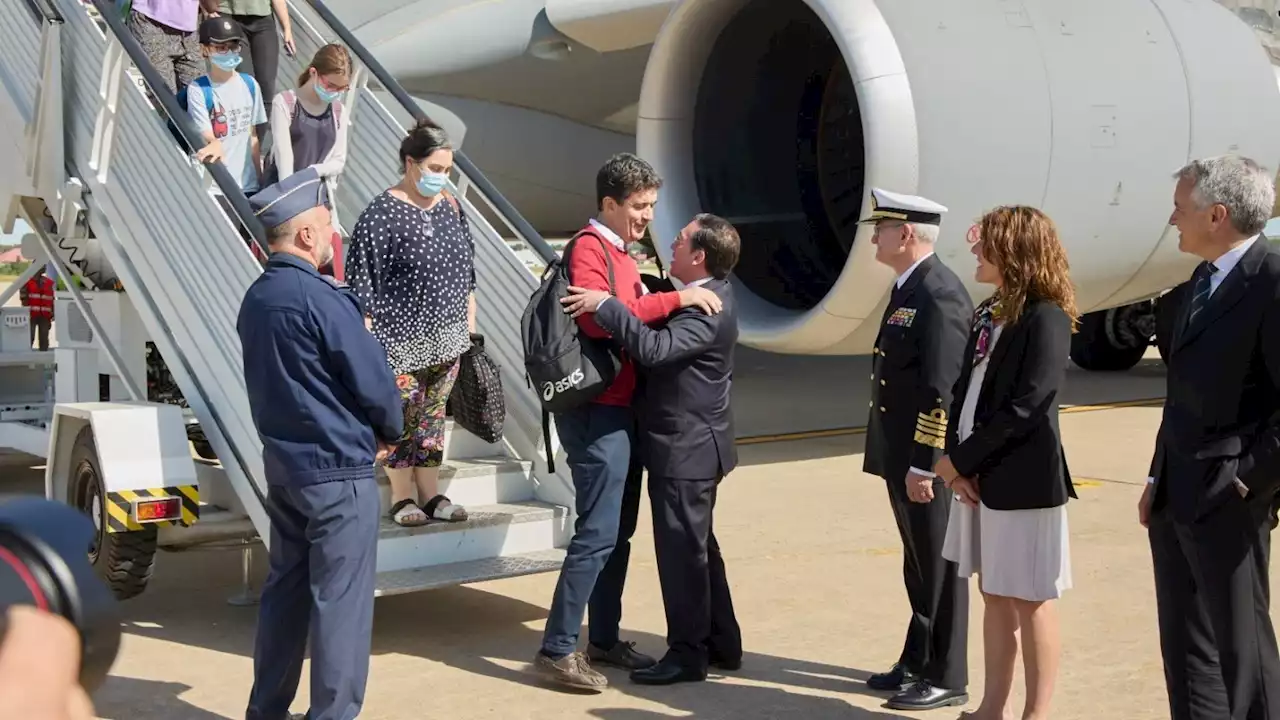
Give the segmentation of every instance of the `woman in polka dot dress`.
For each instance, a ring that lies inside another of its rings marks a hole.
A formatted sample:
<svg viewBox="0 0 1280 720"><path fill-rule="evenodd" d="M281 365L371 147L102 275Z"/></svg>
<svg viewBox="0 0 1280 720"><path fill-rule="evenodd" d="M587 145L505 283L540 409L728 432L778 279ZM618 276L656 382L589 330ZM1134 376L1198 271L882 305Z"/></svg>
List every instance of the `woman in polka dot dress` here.
<svg viewBox="0 0 1280 720"><path fill-rule="evenodd" d="M465 521L466 510L438 492L438 477L444 449L445 405L457 377L459 357L469 348L475 321L474 246L467 221L456 199L443 190L453 164L453 149L443 129L422 121L407 136L400 147L402 181L375 197L354 226L346 263L347 280L364 305L367 325L386 349L390 366L396 374L404 407L404 435L384 464L391 484L393 521L403 526L417 526L434 520Z"/></svg>

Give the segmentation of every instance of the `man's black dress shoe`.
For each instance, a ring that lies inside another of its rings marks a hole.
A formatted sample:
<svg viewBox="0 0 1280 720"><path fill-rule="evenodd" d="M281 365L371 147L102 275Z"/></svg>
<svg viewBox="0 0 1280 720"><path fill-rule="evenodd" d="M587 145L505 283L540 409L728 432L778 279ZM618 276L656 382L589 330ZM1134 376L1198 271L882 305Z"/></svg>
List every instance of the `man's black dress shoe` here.
<svg viewBox="0 0 1280 720"><path fill-rule="evenodd" d="M709 654L708 659L708 664L713 667L728 671L736 671L742 668L742 655L730 656L722 656L715 654Z"/></svg>
<svg viewBox="0 0 1280 720"><path fill-rule="evenodd" d="M919 678L901 663L896 663L889 672L873 674L866 681L867 686L873 690L886 691L899 691L916 682Z"/></svg>
<svg viewBox="0 0 1280 720"><path fill-rule="evenodd" d="M955 690L936 687L926 680L920 680L910 687L898 693L888 700L887 707L891 709L902 710L927 710L951 706L962 705L968 702L969 698L964 689Z"/></svg>
<svg viewBox="0 0 1280 720"><path fill-rule="evenodd" d="M664 658L656 664L650 667L636 670L630 674L630 678L638 684L653 685L668 685L683 682L700 682L706 680L706 671L684 665L672 658Z"/></svg>

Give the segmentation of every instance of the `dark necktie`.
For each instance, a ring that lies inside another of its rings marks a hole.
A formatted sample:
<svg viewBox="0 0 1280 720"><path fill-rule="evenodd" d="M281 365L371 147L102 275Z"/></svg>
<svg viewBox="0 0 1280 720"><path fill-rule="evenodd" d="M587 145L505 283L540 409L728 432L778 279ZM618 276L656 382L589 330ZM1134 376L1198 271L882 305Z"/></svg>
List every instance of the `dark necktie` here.
<svg viewBox="0 0 1280 720"><path fill-rule="evenodd" d="M1192 324L1197 316L1206 306L1210 298L1211 282L1212 275L1217 272L1217 268L1212 263L1205 261L1197 270L1197 275L1193 290L1187 322L1188 326Z"/></svg>

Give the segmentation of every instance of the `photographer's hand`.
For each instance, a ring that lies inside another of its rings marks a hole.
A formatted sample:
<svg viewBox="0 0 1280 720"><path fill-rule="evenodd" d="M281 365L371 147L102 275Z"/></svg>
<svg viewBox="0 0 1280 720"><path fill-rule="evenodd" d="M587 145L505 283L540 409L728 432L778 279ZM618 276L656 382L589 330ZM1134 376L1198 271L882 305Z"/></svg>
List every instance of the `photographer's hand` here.
<svg viewBox="0 0 1280 720"><path fill-rule="evenodd" d="M79 684L80 640L76 629L62 617L44 612L28 606L15 605L9 609L0 641L0 720L93 720L96 716L89 698Z"/></svg>

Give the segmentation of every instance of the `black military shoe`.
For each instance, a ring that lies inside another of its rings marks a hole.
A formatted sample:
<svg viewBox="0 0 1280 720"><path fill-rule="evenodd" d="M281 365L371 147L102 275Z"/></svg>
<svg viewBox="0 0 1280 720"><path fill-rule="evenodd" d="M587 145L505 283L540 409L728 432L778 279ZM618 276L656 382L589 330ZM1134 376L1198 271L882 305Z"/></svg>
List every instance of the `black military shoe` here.
<svg viewBox="0 0 1280 720"><path fill-rule="evenodd" d="M635 643L619 641L610 650L605 650L593 644L588 644L587 655L591 662L628 670L635 670L655 666L657 660L635 650Z"/></svg>
<svg viewBox="0 0 1280 720"><path fill-rule="evenodd" d="M929 681L922 679L889 699L886 705L889 709L904 710L928 710L951 706L963 705L970 699L963 689L957 690L947 689L933 686Z"/></svg>
<svg viewBox="0 0 1280 720"><path fill-rule="evenodd" d="M668 685L685 682L700 682L706 680L706 670L684 666L676 659L669 656L652 666L634 671L630 674L630 679L638 684L651 685Z"/></svg>
<svg viewBox="0 0 1280 720"><path fill-rule="evenodd" d="M902 663L896 663L889 672L873 674L866 681L867 686L873 690L886 691L900 691L920 679Z"/></svg>

